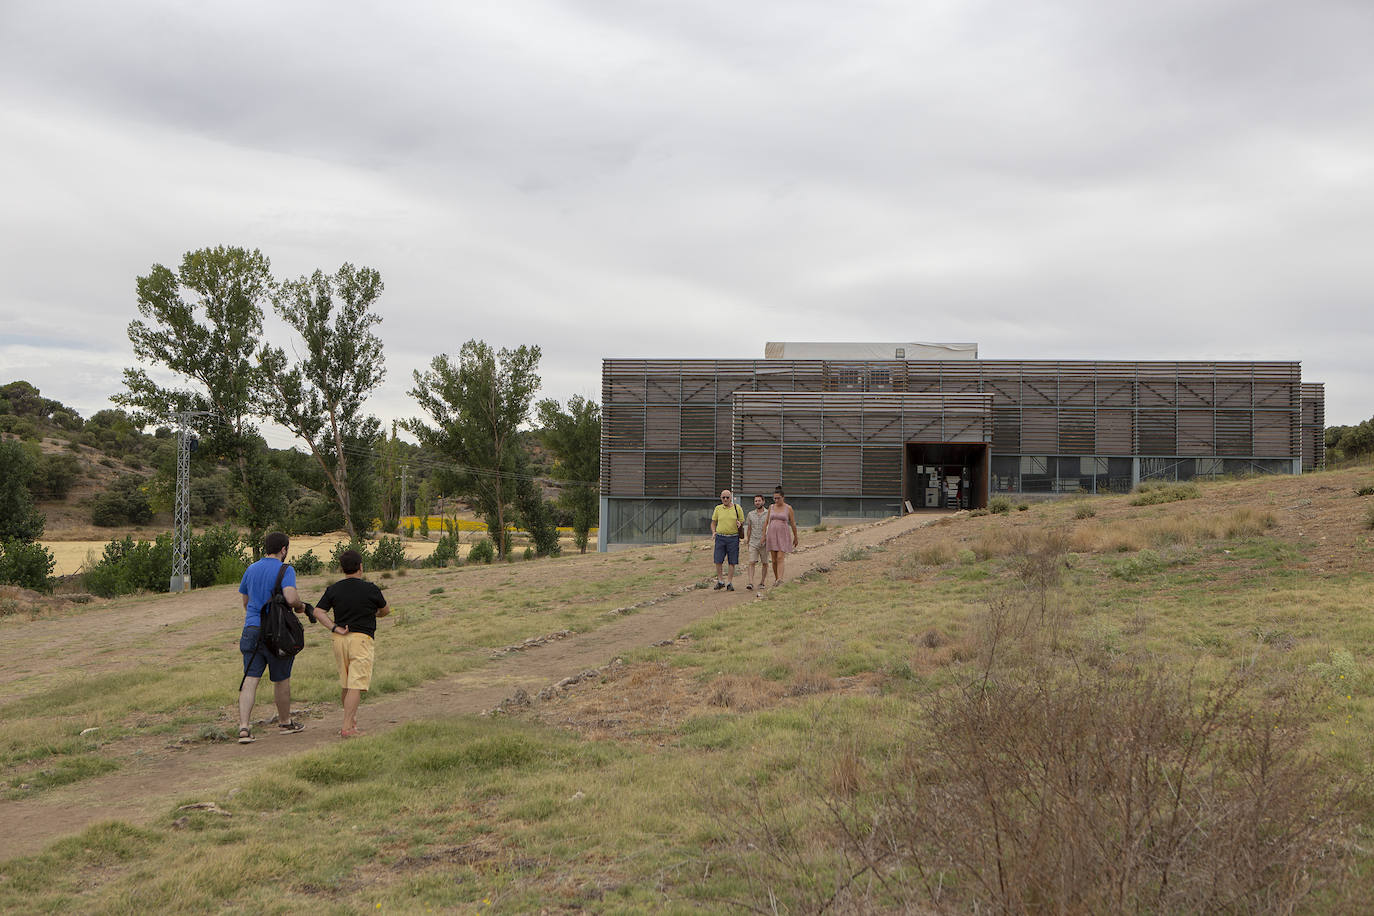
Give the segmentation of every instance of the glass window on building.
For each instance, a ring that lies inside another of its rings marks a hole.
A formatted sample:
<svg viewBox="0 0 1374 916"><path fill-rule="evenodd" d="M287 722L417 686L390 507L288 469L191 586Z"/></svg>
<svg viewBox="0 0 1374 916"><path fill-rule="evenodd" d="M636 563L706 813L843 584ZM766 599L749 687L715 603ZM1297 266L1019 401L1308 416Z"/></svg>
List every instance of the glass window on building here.
<svg viewBox="0 0 1374 916"><path fill-rule="evenodd" d="M1045 456L1021 456L1020 463L1021 492L1034 493L1046 493L1053 492L1056 480L1056 473L1052 466L1051 458Z"/></svg>
<svg viewBox="0 0 1374 916"><path fill-rule="evenodd" d="M1140 458L1140 480L1145 481L1163 481L1170 482L1176 480L1179 461L1177 458L1166 458L1155 457L1151 458Z"/></svg>
<svg viewBox="0 0 1374 916"><path fill-rule="evenodd" d="M1104 487L1103 480L1099 477L1098 488L1099 493L1129 493L1133 486L1133 462L1131 458L1107 458L1107 475Z"/></svg>
<svg viewBox="0 0 1374 916"><path fill-rule="evenodd" d="M991 490L995 492L1008 493L1020 491L1020 459L1015 456L993 456L990 463Z"/></svg>

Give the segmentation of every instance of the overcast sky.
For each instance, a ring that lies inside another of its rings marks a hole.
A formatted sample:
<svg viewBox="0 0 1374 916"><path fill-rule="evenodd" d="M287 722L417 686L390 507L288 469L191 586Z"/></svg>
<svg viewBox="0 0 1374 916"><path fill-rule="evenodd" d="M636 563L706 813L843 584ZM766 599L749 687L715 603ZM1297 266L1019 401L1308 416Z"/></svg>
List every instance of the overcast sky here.
<svg viewBox="0 0 1374 916"><path fill-rule="evenodd" d="M135 278L191 249L226 243L262 249L281 279L350 262L380 270L388 376L371 406L385 420L414 414L411 372L470 338L543 347L544 397L599 396L601 357L760 357L771 340L977 341L984 358L1298 359L1306 379L1327 382L1327 422L1353 423L1374 415L1374 4L1366 0L1060 0L1056 2L736 0L507 0L501 3L0 1L0 382L22 377L88 416L107 405L132 357L125 328L136 315Z"/></svg>

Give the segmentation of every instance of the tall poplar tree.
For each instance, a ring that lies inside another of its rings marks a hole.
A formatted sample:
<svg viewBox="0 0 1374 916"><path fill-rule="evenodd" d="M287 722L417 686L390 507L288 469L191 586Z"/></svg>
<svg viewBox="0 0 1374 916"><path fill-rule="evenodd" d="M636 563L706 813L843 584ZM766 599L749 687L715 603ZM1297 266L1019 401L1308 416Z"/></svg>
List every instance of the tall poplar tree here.
<svg viewBox="0 0 1374 916"><path fill-rule="evenodd" d="M301 336L303 353L289 357L283 348L264 345L259 354L259 391L261 412L302 440L323 472L343 514L345 527L351 539L368 520L353 499L355 487L350 480L350 452L359 457L369 453L377 441L380 425L376 417L363 413L364 401L386 376L381 341L371 329L383 319L372 310L385 287L377 270L345 264L332 276L317 270L310 276L281 284L273 303L280 317Z"/></svg>
<svg viewBox="0 0 1374 916"><path fill-rule="evenodd" d="M155 263L148 275L136 278L137 304L141 318L130 323L127 333L135 355L142 362L171 371L181 383L161 386L142 367L124 370L125 391L112 397L115 403L134 409L139 422L175 425L179 411L204 412L189 421L205 449L231 460L237 468L239 494L244 504L244 520L254 527L265 527L276 508L259 491L249 467L263 446L252 420L256 367L252 358L262 336L263 304L273 289L269 261L259 250L222 246L187 252L176 270Z"/></svg>
<svg viewBox="0 0 1374 916"><path fill-rule="evenodd" d="M510 544L505 524L516 495L518 428L528 418L533 398L541 383L536 371L541 352L539 346L526 346L494 352L486 342L470 340L462 345L456 364L446 353L433 358L428 372L414 371L415 386L409 393L430 417L433 426L420 419L410 419L403 425L425 444L456 463L455 482L463 495L484 518L500 556L506 556Z"/></svg>
<svg viewBox="0 0 1374 916"><path fill-rule="evenodd" d="M553 477L562 483L560 502L572 512L575 545L585 554L591 525L599 519L599 491L601 422L599 405L577 394L569 399L567 409L563 409L555 399L545 399L538 403L538 417L542 428L539 433L542 442L554 455Z"/></svg>

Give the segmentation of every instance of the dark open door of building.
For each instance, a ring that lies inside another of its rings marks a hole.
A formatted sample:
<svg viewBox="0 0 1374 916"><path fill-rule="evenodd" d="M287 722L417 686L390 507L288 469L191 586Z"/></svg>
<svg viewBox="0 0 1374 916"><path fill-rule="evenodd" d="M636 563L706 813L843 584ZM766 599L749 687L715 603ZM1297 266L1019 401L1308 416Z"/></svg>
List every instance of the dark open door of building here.
<svg viewBox="0 0 1374 916"><path fill-rule="evenodd" d="M989 498L990 476L990 446L986 443L931 443L911 442L906 445L905 489L904 498L914 510L938 508L986 508Z"/></svg>

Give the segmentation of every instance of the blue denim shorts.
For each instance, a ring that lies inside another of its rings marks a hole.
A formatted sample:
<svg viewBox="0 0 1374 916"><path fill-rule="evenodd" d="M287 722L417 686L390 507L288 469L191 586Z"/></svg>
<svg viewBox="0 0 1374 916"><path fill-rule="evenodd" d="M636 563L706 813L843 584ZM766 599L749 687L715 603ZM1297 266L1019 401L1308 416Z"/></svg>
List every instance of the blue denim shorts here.
<svg viewBox="0 0 1374 916"><path fill-rule="evenodd" d="M713 556L713 562L719 564L728 560L728 564L732 566L738 565L740 538L736 535L728 535L716 534L714 543Z"/></svg>
<svg viewBox="0 0 1374 916"><path fill-rule="evenodd" d="M276 683L290 678L295 657L280 659L270 654L260 640L261 628L256 626L244 626L240 641L240 650L243 656L246 677L260 678L268 670L270 682Z"/></svg>

